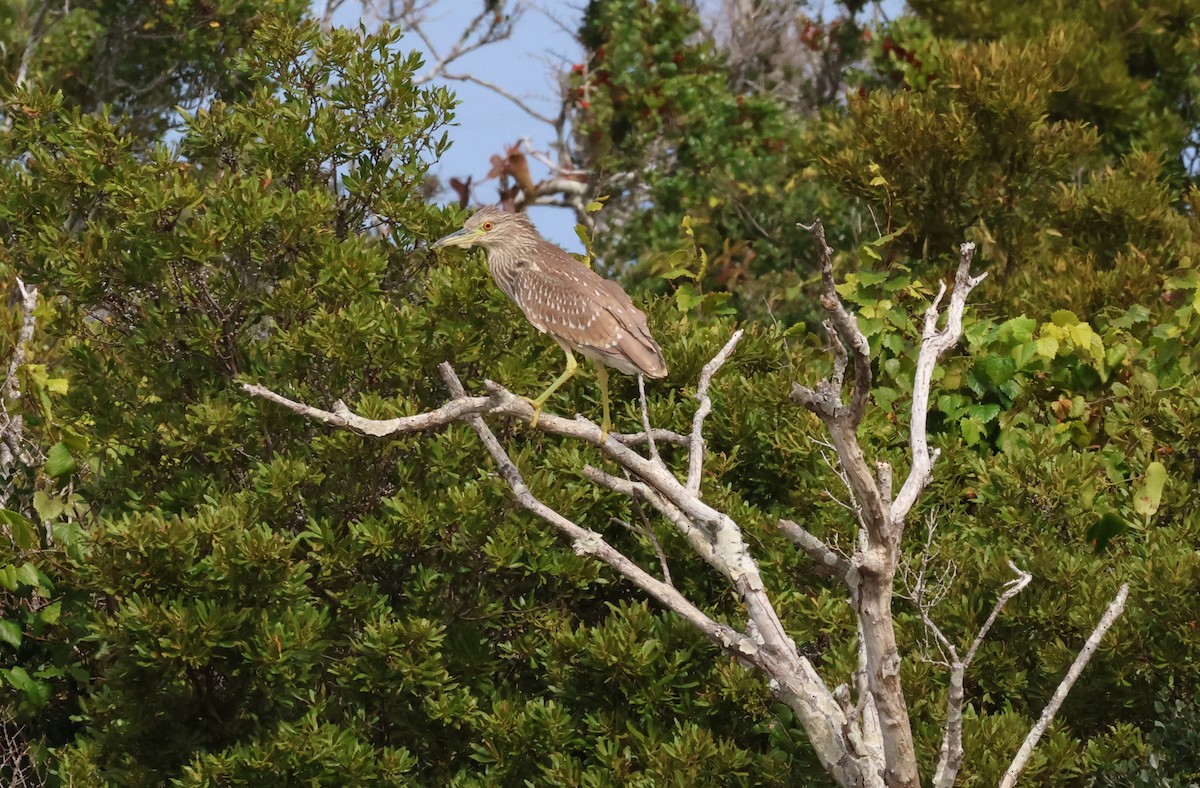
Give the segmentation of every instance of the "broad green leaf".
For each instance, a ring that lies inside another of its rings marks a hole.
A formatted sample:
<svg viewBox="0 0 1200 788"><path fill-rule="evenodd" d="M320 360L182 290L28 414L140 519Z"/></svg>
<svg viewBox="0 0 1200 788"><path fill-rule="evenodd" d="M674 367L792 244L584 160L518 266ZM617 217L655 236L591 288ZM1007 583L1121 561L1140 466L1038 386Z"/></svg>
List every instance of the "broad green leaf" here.
<svg viewBox="0 0 1200 788"><path fill-rule="evenodd" d="M31 587L41 587L41 582L36 567L30 562L26 561L16 570L16 576L17 580Z"/></svg>
<svg viewBox="0 0 1200 788"><path fill-rule="evenodd" d="M875 271L866 270L857 272L857 276L862 285L871 286L882 283L888 280L890 273L886 271Z"/></svg>
<svg viewBox="0 0 1200 788"><path fill-rule="evenodd" d="M15 666L10 669L4 669L0 671L10 685L19 690L30 693L36 683L24 668L20 666Z"/></svg>
<svg viewBox="0 0 1200 788"><path fill-rule="evenodd" d="M54 520L58 518L66 508L65 502L57 498L49 496L44 490L38 490L34 495L33 506L39 518L44 521Z"/></svg>
<svg viewBox="0 0 1200 788"><path fill-rule="evenodd" d="M963 439L968 446L973 446L981 440L984 434L983 424L976 419L971 417L967 417L959 420L960 429Z"/></svg>
<svg viewBox="0 0 1200 788"><path fill-rule="evenodd" d="M1025 342L1014 347L1012 351L1012 356L1017 369L1021 369L1028 365L1038 354L1038 344L1034 342Z"/></svg>
<svg viewBox="0 0 1200 788"><path fill-rule="evenodd" d="M26 693L30 701L36 706L43 706L49 698L49 684L37 681L31 677L25 669L16 665L12 669L0 670L0 675L3 675L12 686Z"/></svg>
<svg viewBox="0 0 1200 788"><path fill-rule="evenodd" d="M37 618L46 624L51 625L57 623L61 616L61 611L62 605L61 601L56 601L37 611Z"/></svg>
<svg viewBox="0 0 1200 788"><path fill-rule="evenodd" d="M1038 323L1032 318L1021 316L1007 320L998 327L997 336L1000 340L1006 343L1024 343L1031 340Z"/></svg>
<svg viewBox="0 0 1200 788"><path fill-rule="evenodd" d="M976 366L993 386L998 386L1011 378L1015 372L1015 363L1010 357L993 355L982 358L976 362Z"/></svg>
<svg viewBox="0 0 1200 788"><path fill-rule="evenodd" d="M992 421L1000 412L1000 407L995 404L985 404L981 405L975 405L967 407L964 411L965 416L978 420L980 424L986 424Z"/></svg>
<svg viewBox="0 0 1200 788"><path fill-rule="evenodd" d="M678 307L680 311L687 312L699 305L704 299L703 294L698 294L691 285L686 285L676 290L676 299Z"/></svg>
<svg viewBox="0 0 1200 788"><path fill-rule="evenodd" d="M38 545L38 538L36 528L28 519L16 512L10 510L2 509L0 513L0 521L6 523L16 545L23 550L32 549Z"/></svg>
<svg viewBox="0 0 1200 788"><path fill-rule="evenodd" d="M0 619L0 641L4 641L14 648L19 648L22 641L22 636L21 627L15 622L5 619Z"/></svg>
<svg viewBox="0 0 1200 788"><path fill-rule="evenodd" d="M44 470L49 476L56 478L64 476L73 472L77 469L77 464L64 443L60 442L55 444L48 450Z"/></svg>
<svg viewBox="0 0 1200 788"><path fill-rule="evenodd" d="M1052 337L1041 337L1036 341L1037 354L1042 357L1051 360L1055 358L1058 352L1059 344L1057 340Z"/></svg>
<svg viewBox="0 0 1200 788"><path fill-rule="evenodd" d="M1160 461L1151 462L1147 467L1143 484L1135 495L1134 504L1135 510L1145 518L1150 518L1156 513L1160 505L1163 491L1167 480L1167 473L1165 467Z"/></svg>
<svg viewBox="0 0 1200 788"><path fill-rule="evenodd" d="M1064 327L1076 325L1080 322L1075 313L1068 310L1057 310L1051 314L1051 322L1055 325Z"/></svg>

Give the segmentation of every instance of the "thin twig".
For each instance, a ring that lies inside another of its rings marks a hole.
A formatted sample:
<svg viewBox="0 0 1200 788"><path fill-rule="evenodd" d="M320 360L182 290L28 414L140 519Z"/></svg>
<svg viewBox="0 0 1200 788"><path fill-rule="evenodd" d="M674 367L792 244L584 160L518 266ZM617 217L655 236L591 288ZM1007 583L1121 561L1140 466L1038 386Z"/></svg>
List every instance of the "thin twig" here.
<svg viewBox="0 0 1200 788"><path fill-rule="evenodd" d="M1090 660L1108 630L1124 610L1129 588L1128 582L1120 586L1116 596L1086 642L1045 708L1040 718L1031 730L999 784L999 788L1013 788L1017 779L1025 767L1035 747L1053 719L1071 688Z"/></svg>
<svg viewBox="0 0 1200 788"><path fill-rule="evenodd" d="M571 539L576 553L593 557L607 564L628 580L693 625L728 653L748 655L756 653L758 647L743 634L712 619L688 600L672 585L654 577L606 542L601 534L576 524L535 497L525 482L518 468L480 415L472 415L465 419L475 432L498 467L501 478L507 483L517 504L538 517ZM457 399L465 399L465 390L449 363L442 363L439 369L447 386Z"/></svg>
<svg viewBox="0 0 1200 788"><path fill-rule="evenodd" d="M712 379L733 352L744 333L742 329L738 329L719 352L702 368L697 387L696 398L700 403L693 418L688 473L686 487L688 491L699 496L705 448L703 432L704 421L711 411L712 405L708 392Z"/></svg>
<svg viewBox="0 0 1200 788"><path fill-rule="evenodd" d="M644 376L640 374L637 375L639 394L639 400L643 430L643 434L647 437L648 450L648 454L652 461L662 465L662 461L655 443L653 431L650 425L647 400L645 388Z"/></svg>
<svg viewBox="0 0 1200 788"><path fill-rule="evenodd" d="M35 311L38 303L38 287L26 285L19 277L15 282L21 297L21 320L19 332L9 364L6 378L0 390L0 400L9 401L19 399L21 395L18 374L19 368L24 364L36 325Z"/></svg>
<svg viewBox="0 0 1200 788"><path fill-rule="evenodd" d="M649 542L657 557L663 577L663 581L669 585L673 585L667 557L657 537L647 523L642 526L637 526L614 516L611 521L623 527L632 533L645 537ZM633 504L637 505L636 499Z"/></svg>
<svg viewBox="0 0 1200 788"><path fill-rule="evenodd" d="M555 119L535 109L520 97L497 84L469 73L460 74L442 73L441 77L446 80L473 83L493 92L509 101L531 117L552 126L556 123Z"/></svg>

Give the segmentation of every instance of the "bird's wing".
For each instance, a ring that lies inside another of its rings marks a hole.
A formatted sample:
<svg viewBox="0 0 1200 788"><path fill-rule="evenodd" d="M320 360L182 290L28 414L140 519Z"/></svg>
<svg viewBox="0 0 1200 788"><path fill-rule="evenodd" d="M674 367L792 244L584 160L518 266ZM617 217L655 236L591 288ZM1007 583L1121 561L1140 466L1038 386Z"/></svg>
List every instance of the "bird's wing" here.
<svg viewBox="0 0 1200 788"><path fill-rule="evenodd" d="M589 356L630 374L641 373L654 378L666 376L666 367L659 347L650 334L644 313L635 307L627 294L614 282L604 279L572 259L570 266L564 264L527 269L520 280L518 301L530 322L537 328Z"/></svg>

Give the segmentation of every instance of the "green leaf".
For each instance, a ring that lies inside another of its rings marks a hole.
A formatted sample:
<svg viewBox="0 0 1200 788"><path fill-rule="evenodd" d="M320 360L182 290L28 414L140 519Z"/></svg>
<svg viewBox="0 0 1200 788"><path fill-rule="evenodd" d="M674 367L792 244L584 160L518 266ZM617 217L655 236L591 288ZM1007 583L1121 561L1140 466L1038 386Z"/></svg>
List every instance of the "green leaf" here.
<svg viewBox="0 0 1200 788"><path fill-rule="evenodd" d="M1051 321L1054 325L1066 327L1078 324L1080 322L1078 317L1072 312L1068 310L1057 310L1051 314Z"/></svg>
<svg viewBox="0 0 1200 788"><path fill-rule="evenodd" d="M980 424L986 424L991 422L1000 412L1000 407L995 404L985 404L981 405L975 405L967 407L964 411L965 416L978 420Z"/></svg>
<svg viewBox="0 0 1200 788"><path fill-rule="evenodd" d="M982 358L975 364L993 386L998 386L1012 378L1015 371L1015 363L1010 357L993 355Z"/></svg>
<svg viewBox="0 0 1200 788"><path fill-rule="evenodd" d="M1024 343L1030 341L1038 323L1032 318L1021 316L1007 320L998 327L997 336L1000 340L1006 343Z"/></svg>
<svg viewBox="0 0 1200 788"><path fill-rule="evenodd" d="M20 566L16 571L16 579L25 584L32 587L41 587L41 582L36 568L32 563L27 561Z"/></svg>
<svg viewBox="0 0 1200 788"><path fill-rule="evenodd" d="M1028 365L1038 354L1038 345L1033 342L1025 342L1014 347L1012 351L1012 357L1017 368L1021 369Z"/></svg>
<svg viewBox="0 0 1200 788"><path fill-rule="evenodd" d="M74 472L77 468L77 464L64 443L60 442L55 444L48 450L44 470L51 477L58 478Z"/></svg>
<svg viewBox="0 0 1200 788"><path fill-rule="evenodd" d="M584 225L580 224L575 226L576 235L584 246L585 248L589 247L591 243L591 239L588 234L587 229Z"/></svg>
<svg viewBox="0 0 1200 788"><path fill-rule="evenodd" d="M61 617L62 601L56 601L37 611L37 618L45 624L51 625L57 623Z"/></svg>
<svg viewBox="0 0 1200 788"><path fill-rule="evenodd" d="M969 446L973 446L982 439L984 434L983 425L976 418L967 417L959 420L960 429L964 442Z"/></svg>
<svg viewBox="0 0 1200 788"><path fill-rule="evenodd" d="M14 541L21 550L28 550L38 546L38 537L36 529L30 521L20 514L10 510L0 509L0 522L6 523Z"/></svg>
<svg viewBox="0 0 1200 788"><path fill-rule="evenodd" d="M50 497L44 490L37 490L34 495L33 506L39 518L44 521L54 520L58 518L66 508L65 503L59 499Z"/></svg>
<svg viewBox="0 0 1200 788"><path fill-rule="evenodd" d="M1054 337L1042 337L1036 341L1037 354L1047 359L1054 359L1058 353L1059 343Z"/></svg>
<svg viewBox="0 0 1200 788"><path fill-rule="evenodd" d="M32 692L36 683L24 668L15 665L13 668L9 669L0 670L0 674L2 674L11 686L28 693Z"/></svg>
<svg viewBox="0 0 1200 788"><path fill-rule="evenodd" d="M26 693L30 701L35 705L40 707L49 700L49 685L43 682L39 682L32 678L25 669L17 665L10 669L0 670L0 675L3 675L12 686Z"/></svg>
<svg viewBox="0 0 1200 788"><path fill-rule="evenodd" d="M1167 478L1167 474L1164 464L1156 461L1148 464L1145 475L1145 479L1142 486L1135 495L1134 504L1135 510L1144 517L1148 519L1156 513L1160 505L1163 492Z"/></svg>
<svg viewBox="0 0 1200 788"><path fill-rule="evenodd" d="M676 299L679 310L685 312L689 311L701 303L704 299L703 294L698 294L691 285L686 285L676 290Z"/></svg>
<svg viewBox="0 0 1200 788"><path fill-rule="evenodd" d="M0 620L0 641L6 642L14 648L19 648L22 641L22 634L20 626L16 623L6 619Z"/></svg>
<svg viewBox="0 0 1200 788"><path fill-rule="evenodd" d="M890 273L886 271L880 271L862 270L856 274L862 285L869 286L880 284L888 280Z"/></svg>

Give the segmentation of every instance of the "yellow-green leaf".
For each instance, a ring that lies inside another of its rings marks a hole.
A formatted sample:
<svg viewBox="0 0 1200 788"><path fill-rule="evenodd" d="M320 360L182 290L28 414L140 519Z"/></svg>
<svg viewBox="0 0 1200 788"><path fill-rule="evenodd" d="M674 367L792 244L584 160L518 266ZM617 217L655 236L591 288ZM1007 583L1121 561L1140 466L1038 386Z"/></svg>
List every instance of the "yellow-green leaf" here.
<svg viewBox="0 0 1200 788"><path fill-rule="evenodd" d="M1147 518L1152 517L1158 510L1167 478L1165 466L1160 462L1151 462L1147 467L1143 484L1136 494L1134 501L1135 511Z"/></svg>

